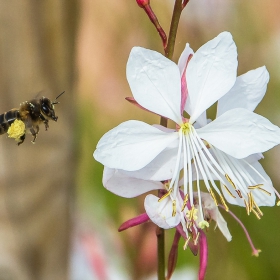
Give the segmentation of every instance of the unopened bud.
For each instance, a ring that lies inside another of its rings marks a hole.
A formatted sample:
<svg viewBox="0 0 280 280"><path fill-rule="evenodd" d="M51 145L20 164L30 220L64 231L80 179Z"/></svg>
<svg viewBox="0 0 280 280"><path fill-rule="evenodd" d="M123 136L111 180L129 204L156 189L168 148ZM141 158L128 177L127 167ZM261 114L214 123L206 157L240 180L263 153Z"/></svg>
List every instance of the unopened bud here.
<svg viewBox="0 0 280 280"><path fill-rule="evenodd" d="M139 7L144 8L145 6L150 4L150 0L136 0L137 3Z"/></svg>

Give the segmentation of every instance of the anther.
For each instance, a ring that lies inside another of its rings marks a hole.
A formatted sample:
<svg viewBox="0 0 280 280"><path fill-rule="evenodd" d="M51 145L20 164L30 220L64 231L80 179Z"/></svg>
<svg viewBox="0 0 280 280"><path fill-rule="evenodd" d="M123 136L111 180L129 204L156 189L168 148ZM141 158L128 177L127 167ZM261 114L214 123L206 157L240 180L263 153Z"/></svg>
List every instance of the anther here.
<svg viewBox="0 0 280 280"><path fill-rule="evenodd" d="M176 200L173 200L172 203L172 210L173 208L172 213L172 217L176 216Z"/></svg>
<svg viewBox="0 0 280 280"><path fill-rule="evenodd" d="M183 249L186 250L189 242L191 238L190 235L186 240L183 246Z"/></svg>
<svg viewBox="0 0 280 280"><path fill-rule="evenodd" d="M260 221L261 218L260 216L255 209L252 209L252 211Z"/></svg>
<svg viewBox="0 0 280 280"><path fill-rule="evenodd" d="M227 211L228 213L229 209L226 203L225 202L225 201L222 195L220 195L220 197L221 201L224 206L226 211Z"/></svg>
<svg viewBox="0 0 280 280"><path fill-rule="evenodd" d="M173 189L172 187L169 191L160 198L159 198L158 202L160 202L170 195L173 190Z"/></svg>
<svg viewBox="0 0 280 280"><path fill-rule="evenodd" d="M262 191L268 195L271 196L271 193L266 190L260 187L264 185L263 184L259 184L254 186L249 186L248 189L257 189L261 191Z"/></svg>
<svg viewBox="0 0 280 280"><path fill-rule="evenodd" d="M223 188L224 187L231 197L236 198L230 191L227 187L226 185L222 184Z"/></svg>
<svg viewBox="0 0 280 280"><path fill-rule="evenodd" d="M248 203L244 198L244 202L246 210L248 217L250 214L250 212Z"/></svg>
<svg viewBox="0 0 280 280"><path fill-rule="evenodd" d="M242 193L241 195L241 191L236 189L237 190L235 190L239 197L242 198L243 198Z"/></svg>
<svg viewBox="0 0 280 280"><path fill-rule="evenodd" d="M252 192L250 192L248 193L248 197L249 211L251 212L253 208L254 201L253 197Z"/></svg>
<svg viewBox="0 0 280 280"><path fill-rule="evenodd" d="M231 179L228 174L225 174L225 177L228 181L233 187L235 190L236 188L236 187L232 180Z"/></svg>
<svg viewBox="0 0 280 280"><path fill-rule="evenodd" d="M181 211L182 212L185 208L187 204L188 200L188 194L186 194L184 199L183 204Z"/></svg>
<svg viewBox="0 0 280 280"><path fill-rule="evenodd" d="M263 216L263 213L258 206L254 200L253 204L254 202L254 207L255 207L257 212L258 212L260 216Z"/></svg>
<svg viewBox="0 0 280 280"><path fill-rule="evenodd" d="M210 187L209 190L209 191L216 205L217 207L218 205L217 200L213 191Z"/></svg>
<svg viewBox="0 0 280 280"><path fill-rule="evenodd" d="M194 241L194 245L197 245L198 244L198 240L200 235L200 232L198 232L196 237Z"/></svg>

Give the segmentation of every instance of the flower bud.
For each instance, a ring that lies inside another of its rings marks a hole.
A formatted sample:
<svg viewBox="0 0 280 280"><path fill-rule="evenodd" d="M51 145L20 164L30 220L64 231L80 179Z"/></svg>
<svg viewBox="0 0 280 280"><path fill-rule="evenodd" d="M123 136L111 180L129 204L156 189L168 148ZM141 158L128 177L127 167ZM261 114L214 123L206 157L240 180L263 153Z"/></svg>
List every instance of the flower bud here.
<svg viewBox="0 0 280 280"><path fill-rule="evenodd" d="M145 6L150 4L150 0L136 0L136 1L139 6L139 7L144 8Z"/></svg>

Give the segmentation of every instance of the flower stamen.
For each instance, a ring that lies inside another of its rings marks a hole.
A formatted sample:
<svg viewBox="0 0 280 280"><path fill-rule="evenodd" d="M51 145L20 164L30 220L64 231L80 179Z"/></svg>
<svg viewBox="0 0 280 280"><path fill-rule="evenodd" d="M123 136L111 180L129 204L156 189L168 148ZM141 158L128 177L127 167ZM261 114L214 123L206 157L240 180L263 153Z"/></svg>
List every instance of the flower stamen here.
<svg viewBox="0 0 280 280"><path fill-rule="evenodd" d="M188 201L188 196L189 198L188 194L186 194L184 199L183 204L181 211L182 212L183 212L186 206Z"/></svg>
<svg viewBox="0 0 280 280"><path fill-rule="evenodd" d="M235 198L237 197L233 195L227 187L226 185L222 184L222 185L226 190L231 197Z"/></svg>
<svg viewBox="0 0 280 280"><path fill-rule="evenodd" d="M260 209L255 201L253 201L255 207L257 212L261 215L259 216L263 216L263 213Z"/></svg>
<svg viewBox="0 0 280 280"><path fill-rule="evenodd" d="M172 203L172 217L176 216L176 200L173 200Z"/></svg>
<svg viewBox="0 0 280 280"><path fill-rule="evenodd" d="M260 215L258 213L255 209L252 209L252 211L260 221L261 218Z"/></svg>
<svg viewBox="0 0 280 280"><path fill-rule="evenodd" d="M225 177L230 184L232 185L235 190L237 189L235 185L231 179L228 174L225 174Z"/></svg>
<svg viewBox="0 0 280 280"><path fill-rule="evenodd" d="M229 209L222 195L220 195L220 199L225 208L225 209L228 213Z"/></svg>
<svg viewBox="0 0 280 280"><path fill-rule="evenodd" d="M183 249L186 250L188 245L191 238L190 235L186 240L183 246Z"/></svg>
<svg viewBox="0 0 280 280"><path fill-rule="evenodd" d="M214 193L212 189L210 188L209 187L209 191L216 205L217 207L218 205L218 203Z"/></svg>
<svg viewBox="0 0 280 280"><path fill-rule="evenodd" d="M244 198L244 202L246 210L248 217L250 215L250 211L248 203Z"/></svg>
<svg viewBox="0 0 280 280"><path fill-rule="evenodd" d="M160 198L159 198L158 202L160 202L169 196L173 190L173 187L169 189L169 191Z"/></svg>
<svg viewBox="0 0 280 280"><path fill-rule="evenodd" d="M252 192L249 192L248 195L248 199L249 211L252 212L254 201L252 194Z"/></svg>
<svg viewBox="0 0 280 280"><path fill-rule="evenodd" d="M240 190L235 190L239 197L240 198L242 199L243 197Z"/></svg>
<svg viewBox="0 0 280 280"><path fill-rule="evenodd" d="M200 235L200 232L198 232L194 241L194 245L197 245L198 244L198 240Z"/></svg>
<svg viewBox="0 0 280 280"><path fill-rule="evenodd" d="M261 191L262 191L270 196L271 196L271 193L266 190L260 187L264 185L263 184L259 184L254 186L249 186L248 189L257 189Z"/></svg>
<svg viewBox="0 0 280 280"><path fill-rule="evenodd" d="M194 206L194 204L191 209L186 212L186 214L187 218L191 221L195 221L197 218L197 211L198 211Z"/></svg>

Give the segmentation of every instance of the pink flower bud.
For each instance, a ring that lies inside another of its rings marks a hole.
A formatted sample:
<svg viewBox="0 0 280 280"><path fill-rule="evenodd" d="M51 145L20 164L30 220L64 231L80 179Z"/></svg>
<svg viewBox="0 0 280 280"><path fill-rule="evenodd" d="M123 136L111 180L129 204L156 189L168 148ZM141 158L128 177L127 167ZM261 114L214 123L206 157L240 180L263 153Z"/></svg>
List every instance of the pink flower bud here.
<svg viewBox="0 0 280 280"><path fill-rule="evenodd" d="M139 6L139 7L144 8L145 6L150 4L150 1L148 0L136 0L136 1Z"/></svg>

